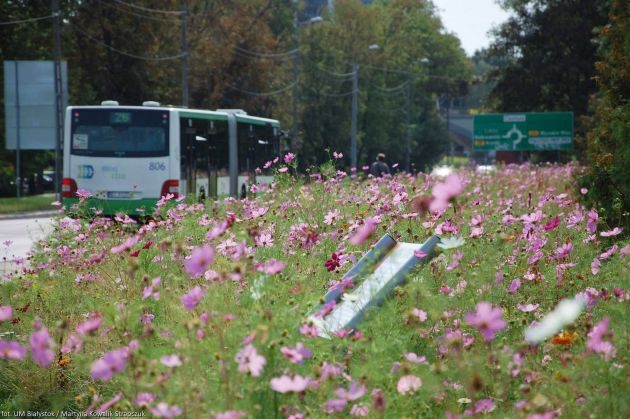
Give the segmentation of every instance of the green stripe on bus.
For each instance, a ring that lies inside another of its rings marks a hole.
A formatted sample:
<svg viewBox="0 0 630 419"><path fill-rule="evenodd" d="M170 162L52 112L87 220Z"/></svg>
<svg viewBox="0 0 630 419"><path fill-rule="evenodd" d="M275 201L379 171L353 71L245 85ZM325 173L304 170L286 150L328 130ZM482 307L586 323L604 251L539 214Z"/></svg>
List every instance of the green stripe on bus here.
<svg viewBox="0 0 630 419"><path fill-rule="evenodd" d="M279 122L275 120L265 119L256 119L241 115L236 115L236 118L238 122L243 122L250 123L256 125L264 126L270 124L274 127L278 127L280 126Z"/></svg>
<svg viewBox="0 0 630 419"><path fill-rule="evenodd" d="M150 215L154 212L158 199L122 200L106 200L94 198L88 198L85 203L82 204L81 209L82 211L93 208L103 210L102 215L113 215L120 213L131 215ZM72 206L79 203L79 198L63 198L63 204L67 212L73 212ZM144 209L144 211L138 211L138 209ZM91 210L89 214L94 215Z"/></svg>
<svg viewBox="0 0 630 419"><path fill-rule="evenodd" d="M227 117L226 115L216 114L198 113L192 112L180 112L179 114L181 118L182 117L194 119L201 119L214 120L227 121Z"/></svg>

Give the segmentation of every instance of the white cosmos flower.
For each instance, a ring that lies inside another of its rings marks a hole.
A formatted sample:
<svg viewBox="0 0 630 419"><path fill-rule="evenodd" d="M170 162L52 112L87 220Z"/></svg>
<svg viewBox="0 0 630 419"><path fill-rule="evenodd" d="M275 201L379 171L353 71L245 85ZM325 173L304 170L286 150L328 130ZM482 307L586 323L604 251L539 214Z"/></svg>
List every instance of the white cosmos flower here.
<svg viewBox="0 0 630 419"><path fill-rule="evenodd" d="M525 340L530 343L538 343L558 333L562 328L571 323L580 315L585 305L584 299L580 297L562 300L554 310L549 313L538 323L529 327L525 332Z"/></svg>
<svg viewBox="0 0 630 419"><path fill-rule="evenodd" d="M438 247L445 250L451 249L463 246L465 244L465 240L460 236L453 236L449 237L443 237L440 239L440 243L437 244Z"/></svg>

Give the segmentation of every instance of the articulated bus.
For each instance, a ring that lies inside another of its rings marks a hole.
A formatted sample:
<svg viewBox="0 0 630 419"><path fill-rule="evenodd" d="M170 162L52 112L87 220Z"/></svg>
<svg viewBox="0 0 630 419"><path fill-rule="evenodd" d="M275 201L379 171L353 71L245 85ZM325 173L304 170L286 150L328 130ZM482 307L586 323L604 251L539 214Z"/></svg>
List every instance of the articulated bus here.
<svg viewBox="0 0 630 419"><path fill-rule="evenodd" d="M272 174L264 169L264 163L280 155L280 126L277 120L251 116L240 110L220 110L214 111L160 106L158 102L144 102L142 106L120 106L116 101L105 101L99 106L72 106L67 108L65 124L62 196L65 208L71 208L78 200L77 191L83 189L90 193L88 208L95 208L107 216L121 212L132 215L151 215L157 201L166 194L183 195L199 200L246 193L251 183L272 182Z"/></svg>

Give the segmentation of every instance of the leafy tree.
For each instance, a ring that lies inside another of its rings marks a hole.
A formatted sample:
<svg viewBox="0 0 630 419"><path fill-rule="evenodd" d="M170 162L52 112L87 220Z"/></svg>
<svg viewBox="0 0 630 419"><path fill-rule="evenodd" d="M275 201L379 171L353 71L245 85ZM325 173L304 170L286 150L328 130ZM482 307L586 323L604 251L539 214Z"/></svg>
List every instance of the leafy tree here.
<svg viewBox="0 0 630 419"><path fill-rule="evenodd" d="M590 190L586 196L592 205L601 210L612 225L624 225L627 232L630 227L629 219L630 207L630 68L628 64L630 60L630 4L621 0L613 0L612 4L609 23L602 28L600 35L600 60L596 61L597 74L596 79L599 89L593 99L596 113L589 119L591 128L586 137L585 143L587 162L587 172L581 179L581 184Z"/></svg>
<svg viewBox="0 0 630 419"><path fill-rule="evenodd" d="M512 16L495 31L495 39L490 48L490 56L509 60L509 64L494 73L495 86L491 93L491 104L494 110L504 112L552 111L572 111L578 116L587 113L589 96L595 91L596 86L593 78L596 47L592 41L595 29L607 22L608 1L587 0L504 0L501 5L512 12Z"/></svg>

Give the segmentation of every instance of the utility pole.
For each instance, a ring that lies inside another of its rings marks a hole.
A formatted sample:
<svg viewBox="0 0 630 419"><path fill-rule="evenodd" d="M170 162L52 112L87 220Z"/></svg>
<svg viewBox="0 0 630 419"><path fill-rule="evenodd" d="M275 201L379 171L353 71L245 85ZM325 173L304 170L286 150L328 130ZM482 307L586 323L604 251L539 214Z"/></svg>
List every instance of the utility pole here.
<svg viewBox="0 0 630 419"><path fill-rule="evenodd" d="M407 75L407 91L406 122L407 126L406 149L406 155L405 170L410 174L410 156L411 152L410 148L412 133L411 119L412 111L412 78L410 72Z"/></svg>
<svg viewBox="0 0 630 419"><path fill-rule="evenodd" d="M16 197L20 199L21 193L22 178L21 173L21 153L20 118L20 106L19 83L19 62L14 60L15 72L15 78L16 100L16 135L17 133L16 143Z"/></svg>
<svg viewBox="0 0 630 419"><path fill-rule="evenodd" d="M298 110L299 88L298 84L299 70L299 47L300 43L299 34L299 25L297 3L294 1L294 12L293 16L294 24L294 35L295 39L294 44L295 54L293 54L293 79L294 83L292 95L292 115L291 140L290 147L291 151L295 152L298 145L298 132L299 128L298 119L299 108Z"/></svg>
<svg viewBox="0 0 630 419"><path fill-rule="evenodd" d="M357 122L358 100L358 86L359 68L358 64L354 63L352 65L353 71L352 78L352 106L351 129L351 145L350 149L351 163L351 168L357 168L357 144L356 140Z"/></svg>
<svg viewBox="0 0 630 419"><path fill-rule="evenodd" d="M187 37L188 15L188 11L187 0L181 0L182 24L181 43L182 65L182 104L184 107L188 107L189 103L188 69L188 50Z"/></svg>
<svg viewBox="0 0 630 419"><path fill-rule="evenodd" d="M63 88L61 66L61 34L59 0L52 0L53 21L54 43L54 67L55 89L55 126L56 130L55 147L55 176L54 180L55 186L55 192L57 196L57 200L60 200L60 190L62 166L62 160L61 147L63 136Z"/></svg>

